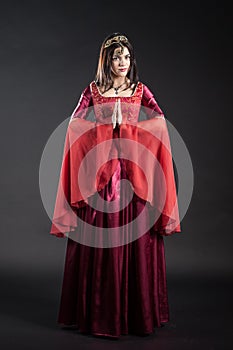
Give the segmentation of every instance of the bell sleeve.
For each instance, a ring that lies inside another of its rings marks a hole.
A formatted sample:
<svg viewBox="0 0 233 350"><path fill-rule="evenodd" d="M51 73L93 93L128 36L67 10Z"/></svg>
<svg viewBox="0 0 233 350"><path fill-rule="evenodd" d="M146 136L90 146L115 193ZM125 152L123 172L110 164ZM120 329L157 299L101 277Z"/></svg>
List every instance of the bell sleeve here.
<svg viewBox="0 0 233 350"><path fill-rule="evenodd" d="M156 150L155 154L159 162L162 169L165 182L165 187L166 195L163 209L161 209L161 205L159 205L161 214L156 222L153 226L153 229L162 235L170 235L176 232L181 232L181 228L180 224L176 184L174 174L171 145L166 120L163 112L159 106L151 90L145 85L143 85L143 92L141 104L143 106L148 119L152 122L151 126L151 130L159 142L159 143L152 141L148 147L152 150ZM157 198L162 198L161 190L157 189L156 194ZM156 179L156 173L154 173L154 178L157 184L161 183L161 180ZM151 146L154 144L156 147Z"/></svg>
<svg viewBox="0 0 233 350"><path fill-rule="evenodd" d="M78 125L74 131L75 120L81 122L88 117L92 105L93 105L90 87L89 84L83 91L76 107L71 115L65 138L62 161L54 209L50 234L60 237L66 237L66 233L74 231L77 225L76 207L81 206L81 203L73 205L72 200L72 173L76 170L72 162L72 157L78 154L74 155L74 151L79 154L76 149L78 147L73 147L79 136L81 140L83 129ZM87 121L86 121L86 123L92 123Z"/></svg>
<svg viewBox="0 0 233 350"><path fill-rule="evenodd" d="M96 121L87 120L90 110L93 103L89 85L83 92L77 105L72 113L66 134L62 162L52 222L50 234L60 237L67 237L69 232L76 231L79 225L77 210L89 204L89 198L95 193L103 188L109 181L117 165L116 158L112 162L108 162L109 156L117 151L112 146L112 124L103 124ZM98 145L102 146L99 151Z"/></svg>

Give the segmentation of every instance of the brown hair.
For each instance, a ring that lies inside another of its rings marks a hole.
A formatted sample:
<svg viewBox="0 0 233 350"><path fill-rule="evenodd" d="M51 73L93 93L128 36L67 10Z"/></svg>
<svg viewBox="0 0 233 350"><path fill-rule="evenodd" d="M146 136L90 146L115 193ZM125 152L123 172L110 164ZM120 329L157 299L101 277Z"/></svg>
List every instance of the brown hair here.
<svg viewBox="0 0 233 350"><path fill-rule="evenodd" d="M117 32L109 35L105 38L101 46L99 58L95 80L96 84L104 90L104 92L109 89L113 86L113 81L111 77L111 64L114 51L117 47L122 47L122 45L128 49L130 54L130 68L127 74L127 77L130 81L130 86L135 83L136 85L139 80L134 50L129 40L125 41L121 41L121 43L115 42L108 46L104 48L107 41L116 36L123 36L125 35Z"/></svg>

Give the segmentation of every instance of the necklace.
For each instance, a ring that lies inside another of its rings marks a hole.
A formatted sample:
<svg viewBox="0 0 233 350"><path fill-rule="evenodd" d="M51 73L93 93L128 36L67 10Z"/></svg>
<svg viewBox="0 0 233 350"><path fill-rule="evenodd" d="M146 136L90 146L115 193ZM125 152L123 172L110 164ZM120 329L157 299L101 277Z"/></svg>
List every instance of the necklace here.
<svg viewBox="0 0 233 350"><path fill-rule="evenodd" d="M115 94L118 95L118 91L125 83L124 81L122 84L117 87L115 87L113 86L114 91L115 89Z"/></svg>

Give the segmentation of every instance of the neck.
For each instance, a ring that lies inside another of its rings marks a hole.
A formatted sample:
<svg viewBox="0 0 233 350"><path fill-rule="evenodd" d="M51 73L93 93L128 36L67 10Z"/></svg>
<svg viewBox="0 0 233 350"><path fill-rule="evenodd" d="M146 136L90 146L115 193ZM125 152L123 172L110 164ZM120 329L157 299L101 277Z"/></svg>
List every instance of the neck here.
<svg viewBox="0 0 233 350"><path fill-rule="evenodd" d="M113 86L116 87L120 86L122 84L126 81L126 77L113 77Z"/></svg>

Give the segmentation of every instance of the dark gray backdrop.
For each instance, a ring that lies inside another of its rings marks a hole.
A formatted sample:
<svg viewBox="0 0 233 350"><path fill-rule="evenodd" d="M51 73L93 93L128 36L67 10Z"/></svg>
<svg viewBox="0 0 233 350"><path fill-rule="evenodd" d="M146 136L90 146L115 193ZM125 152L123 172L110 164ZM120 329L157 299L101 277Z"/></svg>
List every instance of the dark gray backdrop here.
<svg viewBox="0 0 233 350"><path fill-rule="evenodd" d="M226 341L230 339L232 301L230 301L233 265L232 252L233 235L231 222L232 176L230 140L232 136L232 14L226 2L210 1L147 2L73 1L13 1L1 2L0 21L0 34L1 134L1 249L0 262L2 286L1 328L5 330L2 339L5 349L16 346L16 342L26 349L33 343L34 348L55 346L59 349L66 346L75 347L81 342L83 347L93 346L101 340L80 338L74 333L67 333L56 328L56 315L59 301L66 245L66 240L49 235L51 222L44 209L39 193L39 165L44 146L54 129L71 114L83 90L94 77L101 42L109 33L119 31L128 35L134 45L140 77L153 91L167 118L180 133L190 153L194 169L194 194L188 211L182 222L182 233L165 238L168 282L171 308L171 325L145 344L140 340L141 347L158 346L166 349L202 347L206 349L227 348ZM220 344L225 338L225 348ZM106 343L102 340L101 347Z"/></svg>

